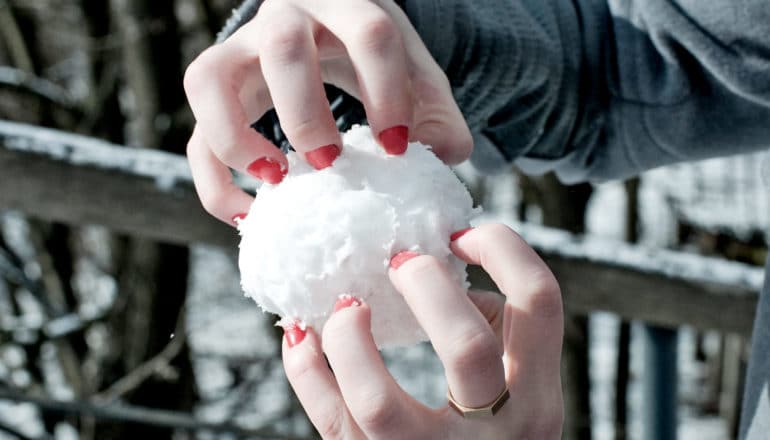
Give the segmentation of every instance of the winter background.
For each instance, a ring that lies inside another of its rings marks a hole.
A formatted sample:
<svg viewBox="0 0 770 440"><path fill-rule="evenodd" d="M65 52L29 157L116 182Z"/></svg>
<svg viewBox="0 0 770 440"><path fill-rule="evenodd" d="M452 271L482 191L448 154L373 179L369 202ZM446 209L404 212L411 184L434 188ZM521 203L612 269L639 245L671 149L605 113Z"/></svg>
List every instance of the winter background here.
<svg viewBox="0 0 770 440"><path fill-rule="evenodd" d="M153 1L0 0L0 91L0 118L76 131L131 146L159 147L174 145L178 154L192 123L179 87L182 68L209 43L235 2L226 0L199 0ZM241 294L235 251L204 245L190 246L184 319L176 328L183 332L196 398L189 409L197 419L214 423L231 422L250 429L268 427L281 435L309 438L314 435L284 378L279 356L279 333L273 325L275 318L262 314L254 303ZM681 226L755 243L765 250L770 236L770 152L660 168L641 175L639 191L639 244L652 247L702 251L696 242L681 243ZM48 313L29 288L8 282L0 282L0 384L66 401L77 395L60 360L60 346L49 340L31 352L23 342L48 329ZM81 332L88 356L82 362L83 376L96 375L100 362L114 361L114 333L105 317L122 301L121 282L114 276L114 236L99 225L78 228L70 282L77 297L76 317L88 324ZM727 422L714 409L710 364L697 358L698 345L710 357L719 350L720 334L706 331L699 345L700 333L683 326L678 336L678 435L683 440L729 439ZM594 313L589 324L592 439L614 439L614 385L619 319L610 313ZM41 260L38 244L29 241L40 226L20 213L0 209L0 243L19 260L0 254L1 275L9 280L44 280L51 261ZM445 386L441 366L427 343L413 347L387 350L383 354L401 386L431 407L445 405ZM86 437L88 418L46 417L35 405L0 399L0 440L21 438L66 440ZM626 193L622 181L596 185L586 212L586 233L619 241L626 239ZM517 173L482 178L466 165L457 168L458 175L471 186L493 187L478 200L490 217L506 219L518 212L524 198ZM630 377L628 391L629 425L628 438L641 439L643 349L637 323L632 324ZM19 72L31 73L49 82L83 112L75 121L22 92L14 79ZM179 379L180 369L167 364L151 374L155 380L171 382ZM155 83L148 85L134 79L148 72L136 72L131 66L146 66ZM542 220L542 212L530 205L523 218L536 224ZM27 66L18 54L18 40L34 62ZM197 438L237 438L234 434L200 433ZM136 57L159 55L164 62L137 61ZM168 331L161 347L181 336L175 331ZM184 431L176 431L172 438L189 438ZM124 400L131 402L137 396L127 393ZM143 403L161 399L160 392ZM153 96L157 105L145 105Z"/></svg>

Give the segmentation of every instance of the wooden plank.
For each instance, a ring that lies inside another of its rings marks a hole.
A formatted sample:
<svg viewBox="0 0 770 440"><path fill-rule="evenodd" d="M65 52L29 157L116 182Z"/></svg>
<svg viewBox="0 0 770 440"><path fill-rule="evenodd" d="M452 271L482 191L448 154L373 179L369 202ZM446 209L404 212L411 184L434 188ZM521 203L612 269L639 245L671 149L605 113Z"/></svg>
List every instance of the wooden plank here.
<svg viewBox="0 0 770 440"><path fill-rule="evenodd" d="M0 208L22 211L31 216L75 225L100 224L120 232L173 243L205 242L233 248L237 243L237 233L231 228L210 217L202 208L195 193L185 157L151 150L127 148L90 138L22 124L0 121Z"/></svg>
<svg viewBox="0 0 770 440"><path fill-rule="evenodd" d="M202 242L235 249L238 239L234 230L205 214L193 189L186 161L183 157L161 152L127 148L86 137L15 123L0 121L0 208L17 210L31 216L72 224L99 224L124 233L175 243ZM520 233L543 257L552 268L562 284L566 307L583 314L602 309L628 319L639 319L663 326L691 325L699 328L719 330L749 336L757 299L763 276L761 269L713 258L575 236L564 232L532 225L518 224L502 219ZM477 270L471 270L471 277L478 287L492 286ZM481 221L502 221L498 218L486 218Z"/></svg>

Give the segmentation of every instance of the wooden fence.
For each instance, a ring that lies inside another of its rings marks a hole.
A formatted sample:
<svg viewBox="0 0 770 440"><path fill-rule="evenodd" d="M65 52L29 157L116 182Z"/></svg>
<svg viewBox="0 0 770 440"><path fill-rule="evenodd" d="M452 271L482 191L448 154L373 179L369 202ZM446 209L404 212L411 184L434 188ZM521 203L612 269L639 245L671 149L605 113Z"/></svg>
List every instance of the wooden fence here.
<svg viewBox="0 0 770 440"><path fill-rule="evenodd" d="M0 209L16 210L30 216L74 225L99 224L119 232L175 243L207 243L235 250L239 239L233 229L215 220L203 211L195 194L185 157L151 150L129 148L78 135L16 123L0 121ZM749 337L763 275L760 268L708 257L572 235L561 231L528 224L518 224L503 218L484 218L509 223L543 256L562 284L566 306L573 312L609 311L629 320L640 320L666 327L686 325ZM490 287L489 280L476 270L470 275L478 287Z"/></svg>

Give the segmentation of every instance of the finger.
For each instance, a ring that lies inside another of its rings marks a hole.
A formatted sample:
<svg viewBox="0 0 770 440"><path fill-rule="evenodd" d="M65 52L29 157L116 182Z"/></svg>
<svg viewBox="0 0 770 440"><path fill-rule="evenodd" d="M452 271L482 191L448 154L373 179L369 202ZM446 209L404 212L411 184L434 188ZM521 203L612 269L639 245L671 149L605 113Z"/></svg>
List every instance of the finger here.
<svg viewBox="0 0 770 440"><path fill-rule="evenodd" d="M311 165L318 169L328 167L340 153L341 139L326 97L321 76L319 56L313 36L310 18L303 12L284 2L268 2L262 6L258 19L259 23L281 23L280 27L273 27L259 39L262 71L283 130L292 146L303 155ZM258 29L268 29L265 24Z"/></svg>
<svg viewBox="0 0 770 440"><path fill-rule="evenodd" d="M350 297L342 297L335 307L335 311L326 323L323 332L323 346L342 393L351 414L368 438L397 438L404 432L415 433L415 438L423 438L416 434L425 421L416 418L421 411L420 406L398 386L386 368L376 347L370 331L371 311L367 305Z"/></svg>
<svg viewBox="0 0 770 440"><path fill-rule="evenodd" d="M390 278L397 290L402 293L411 310L429 337L445 368L449 389L456 400L466 406L479 407L489 404L506 387L501 348L489 324L442 262L433 256L412 254L401 252L391 260ZM411 257L406 262L404 257Z"/></svg>
<svg viewBox="0 0 770 440"><path fill-rule="evenodd" d="M559 285L548 267L520 236L505 225L487 224L471 230L452 241L451 248L456 255L468 263L483 266L506 297L506 316L504 327L504 343L511 366L516 368L519 373L531 372L544 379L558 377L563 329L563 312Z"/></svg>
<svg viewBox="0 0 770 440"><path fill-rule="evenodd" d="M287 378L311 421L324 439L363 438L354 434L361 432L350 416L333 374L329 369L325 360L318 335L310 327L303 330L295 325L286 329L286 335L283 339L282 349L283 363Z"/></svg>
<svg viewBox="0 0 770 440"><path fill-rule="evenodd" d="M503 345L502 334L504 319L504 311L505 297L499 293L495 292L476 290L469 290L468 295L470 299L487 321L495 334L500 352L503 352Z"/></svg>
<svg viewBox="0 0 770 440"><path fill-rule="evenodd" d="M246 172L268 183L279 183L287 171L287 159L273 144L251 128L251 123L270 107L264 93L259 93L261 79L258 72L259 60L253 42L245 42L243 35L250 31L254 21L246 25L223 43L211 47L199 55L190 65L185 73L184 84L188 100L202 135L216 157L230 168ZM250 100L248 107L254 113L247 116L241 96L247 83L255 86L254 94L243 98Z"/></svg>
<svg viewBox="0 0 770 440"><path fill-rule="evenodd" d="M404 11L393 2L381 2L381 6L388 12L401 31L411 69L410 74L414 118L410 138L432 146L433 152L447 164L456 164L465 160L470 156L473 146L473 140L467 124L453 96L450 84L445 74L436 62L419 35L410 22Z"/></svg>
<svg viewBox="0 0 770 440"><path fill-rule="evenodd" d="M392 154L401 154L406 150L409 128L412 121L412 101L405 48L398 28L389 15L381 8L371 3L345 0L337 3L338 8L330 8L325 2L303 2L299 5L338 38L344 45L355 70L362 102L364 106L370 126L385 150Z"/></svg>
<svg viewBox="0 0 770 440"><path fill-rule="evenodd" d="M200 130L196 126L188 143L187 150L187 156L196 190L205 210L222 221L236 227L236 220L245 217L254 199L233 183L231 171L215 157L201 135Z"/></svg>

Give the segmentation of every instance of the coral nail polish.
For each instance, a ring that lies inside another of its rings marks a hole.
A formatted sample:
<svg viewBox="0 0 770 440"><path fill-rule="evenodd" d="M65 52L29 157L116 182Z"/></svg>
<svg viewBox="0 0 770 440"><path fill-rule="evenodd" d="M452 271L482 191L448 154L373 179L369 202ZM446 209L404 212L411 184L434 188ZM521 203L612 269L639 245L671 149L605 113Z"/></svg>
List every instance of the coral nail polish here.
<svg viewBox="0 0 770 440"><path fill-rule="evenodd" d="M246 213L237 213L231 218L232 222L237 224L245 219L247 215Z"/></svg>
<svg viewBox="0 0 770 440"><path fill-rule="evenodd" d="M450 241L452 242L458 239L474 228L470 227L468 228L462 229L455 232L450 235Z"/></svg>
<svg viewBox="0 0 770 440"><path fill-rule="evenodd" d="M306 329L299 324L293 324L289 326L284 328L284 335L286 339L287 344L290 348L295 346L302 342L302 341L306 335Z"/></svg>
<svg viewBox="0 0 770 440"><path fill-rule="evenodd" d="M334 305L333 311L337 312L342 309L353 306L359 306L363 303L359 299L351 295L347 294L341 294L338 298Z"/></svg>
<svg viewBox="0 0 770 440"><path fill-rule="evenodd" d="M395 270L397 269L407 261L415 257L419 256L419 254L415 252L409 251L402 251L392 257L390 261L390 267Z"/></svg>
<svg viewBox="0 0 770 440"><path fill-rule="evenodd" d="M406 151L408 142L408 126L399 125L401 126L396 126L383 130L378 136L380 143L388 154L395 155L401 155Z"/></svg>
<svg viewBox="0 0 770 440"><path fill-rule="evenodd" d="M320 147L305 154L308 163L310 163L317 171L331 166L336 158L340 155L341 149L337 145L332 144Z"/></svg>
<svg viewBox="0 0 770 440"><path fill-rule="evenodd" d="M269 184L276 184L281 182L285 176L288 170L278 162L271 158L263 157L252 162L247 168L247 172L251 175Z"/></svg>

